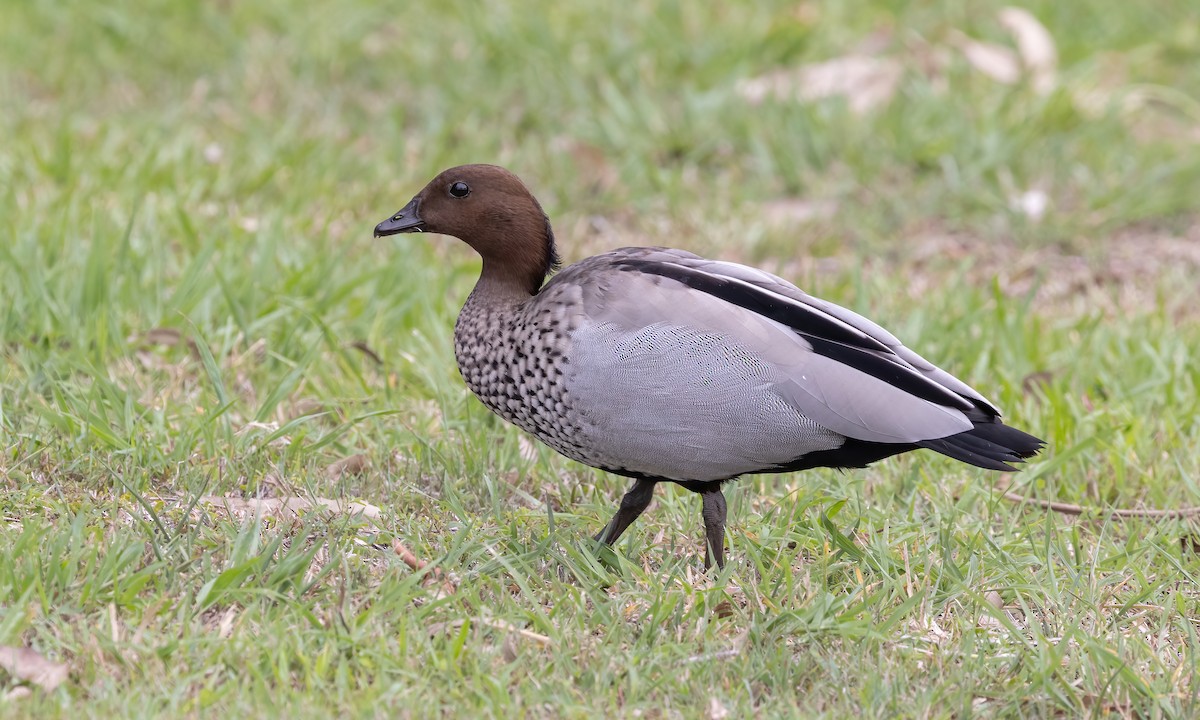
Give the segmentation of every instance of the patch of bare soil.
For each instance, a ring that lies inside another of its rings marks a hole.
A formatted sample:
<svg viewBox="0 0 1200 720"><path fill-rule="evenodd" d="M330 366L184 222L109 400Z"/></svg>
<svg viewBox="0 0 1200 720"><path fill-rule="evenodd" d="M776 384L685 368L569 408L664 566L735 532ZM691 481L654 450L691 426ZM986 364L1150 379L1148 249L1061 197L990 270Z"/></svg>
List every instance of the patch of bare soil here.
<svg viewBox="0 0 1200 720"><path fill-rule="evenodd" d="M1113 317L1152 311L1163 306L1176 321L1200 320L1200 221L1180 233L1149 227L1129 227L1102 238L1090 239L1084 252L1059 245L1025 248L960 235L933 235L916 240L912 293L918 295L944 279L947 259L961 264L968 279L980 283L997 282L1004 293L1012 297L1032 297L1037 313L1074 316L1099 312Z"/></svg>

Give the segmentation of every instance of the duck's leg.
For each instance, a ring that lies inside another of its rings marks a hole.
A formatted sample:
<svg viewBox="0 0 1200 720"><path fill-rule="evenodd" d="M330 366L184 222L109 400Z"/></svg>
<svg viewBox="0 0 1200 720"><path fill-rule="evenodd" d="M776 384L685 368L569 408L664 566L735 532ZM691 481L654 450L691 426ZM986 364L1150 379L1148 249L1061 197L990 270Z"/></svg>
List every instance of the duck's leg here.
<svg viewBox="0 0 1200 720"><path fill-rule="evenodd" d="M701 492L702 502L702 515L705 524L706 550L705 569L710 569L714 561L719 568L723 568L725 563L724 550L724 532L727 513L727 507L726 500L719 486L714 489Z"/></svg>
<svg viewBox="0 0 1200 720"><path fill-rule="evenodd" d="M594 539L599 542L609 545L614 544L622 534L645 510L651 502L654 488L657 481L648 479L637 479L631 489L623 496L618 511L608 525L597 534Z"/></svg>

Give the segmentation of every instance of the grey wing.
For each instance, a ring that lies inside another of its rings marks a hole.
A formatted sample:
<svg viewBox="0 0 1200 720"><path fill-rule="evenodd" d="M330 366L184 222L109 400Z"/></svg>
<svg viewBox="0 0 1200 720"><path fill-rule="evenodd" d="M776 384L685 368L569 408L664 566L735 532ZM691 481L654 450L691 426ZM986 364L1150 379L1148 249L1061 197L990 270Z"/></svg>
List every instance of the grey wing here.
<svg viewBox="0 0 1200 720"><path fill-rule="evenodd" d="M716 275L721 275L748 283L767 291L807 305L816 311L837 319L882 343L901 360L934 382L959 394L983 404L996 416L1000 415L993 403L975 389L927 360L906 346L889 331L858 313L808 294L782 278L758 269L730 262L714 261L693 256L689 258L680 257L674 261Z"/></svg>

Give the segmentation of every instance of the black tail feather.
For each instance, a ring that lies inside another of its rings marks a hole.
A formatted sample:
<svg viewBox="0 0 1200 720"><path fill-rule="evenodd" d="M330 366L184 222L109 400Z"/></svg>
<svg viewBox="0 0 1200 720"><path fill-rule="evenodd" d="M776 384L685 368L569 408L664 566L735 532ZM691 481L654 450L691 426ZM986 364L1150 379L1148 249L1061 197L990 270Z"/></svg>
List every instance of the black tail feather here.
<svg viewBox="0 0 1200 720"><path fill-rule="evenodd" d="M917 446L930 449L958 460L983 468L1004 471L1016 471L1009 463L1019 463L1037 454L1045 444L1042 440L998 421L977 423L973 429L943 438L918 442Z"/></svg>

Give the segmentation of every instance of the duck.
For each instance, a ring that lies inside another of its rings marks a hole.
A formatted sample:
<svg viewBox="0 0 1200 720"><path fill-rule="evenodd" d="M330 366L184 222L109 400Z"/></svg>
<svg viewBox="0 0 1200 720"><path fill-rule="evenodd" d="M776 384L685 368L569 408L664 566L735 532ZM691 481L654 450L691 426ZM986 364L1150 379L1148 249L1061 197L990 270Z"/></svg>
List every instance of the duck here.
<svg viewBox="0 0 1200 720"><path fill-rule="evenodd" d="M493 164L468 164L444 170L373 231L376 238L405 233L432 233L459 238L483 258L480 274L454 325L454 354L464 383L486 407L571 460L632 480L612 519L593 538L611 547L651 503L656 485L669 482L699 495L705 540L705 569L724 568L727 504L722 485L745 474L794 472L816 468L858 469L898 454L923 448L988 471L1011 471L1044 448L1043 440L1002 422L997 406L976 390L903 345L892 333L856 312L808 294L786 280L757 268L665 247L624 247L589 257L562 269L551 222L530 189L514 173Z"/></svg>

